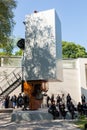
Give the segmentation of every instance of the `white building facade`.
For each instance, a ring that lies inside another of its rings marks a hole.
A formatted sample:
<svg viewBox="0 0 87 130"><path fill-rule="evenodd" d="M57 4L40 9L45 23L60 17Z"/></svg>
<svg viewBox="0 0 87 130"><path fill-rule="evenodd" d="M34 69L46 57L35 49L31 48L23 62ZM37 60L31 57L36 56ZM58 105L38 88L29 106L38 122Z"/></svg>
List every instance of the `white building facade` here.
<svg viewBox="0 0 87 130"><path fill-rule="evenodd" d="M53 94L54 94L56 99L57 94L60 94L60 96L63 92L65 95L66 96L69 92L74 102L77 103L80 101L81 101L81 96L83 93L86 97L86 102L87 100L87 58L79 58L77 59L67 59L63 60L63 80L60 82L55 81L51 82L51 81L48 82L48 86L49 88L47 93L51 96ZM13 58L9 57L8 59L8 63L6 62L5 62L7 58L8 57L4 58L6 57L1 57L0 60L1 65L0 68L0 82L2 82L2 80L5 76L5 72L6 72L6 76L7 75L17 68L21 69L20 68L21 64L21 57L11 57ZM20 87L13 91L11 94L12 95L16 93L18 95L21 91L21 85Z"/></svg>
<svg viewBox="0 0 87 130"><path fill-rule="evenodd" d="M60 95L64 93L65 95L65 96L69 93L71 95L72 99L75 103L79 103L77 102L81 101L81 96L83 93L86 97L86 102L87 100L87 58L80 58L76 59L71 59L63 60L63 82L49 82L49 89L48 94L50 95L54 93L55 96L57 96L57 94L61 94Z"/></svg>

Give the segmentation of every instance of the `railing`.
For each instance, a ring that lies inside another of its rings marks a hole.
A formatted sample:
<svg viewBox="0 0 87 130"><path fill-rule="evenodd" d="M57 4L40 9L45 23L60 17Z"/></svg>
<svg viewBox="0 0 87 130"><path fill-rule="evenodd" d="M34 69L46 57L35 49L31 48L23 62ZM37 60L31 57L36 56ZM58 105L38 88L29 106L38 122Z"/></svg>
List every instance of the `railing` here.
<svg viewBox="0 0 87 130"><path fill-rule="evenodd" d="M9 94L11 92L16 88L18 87L16 86L19 86L21 82L22 72L21 68L17 68L15 69L8 75L0 82L0 96L3 95Z"/></svg>

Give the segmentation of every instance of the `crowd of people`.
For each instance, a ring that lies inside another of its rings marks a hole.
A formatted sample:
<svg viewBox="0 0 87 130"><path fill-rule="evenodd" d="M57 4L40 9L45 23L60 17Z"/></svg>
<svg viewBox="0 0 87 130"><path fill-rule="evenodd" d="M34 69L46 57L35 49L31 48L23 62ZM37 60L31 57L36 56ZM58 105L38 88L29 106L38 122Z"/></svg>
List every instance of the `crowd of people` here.
<svg viewBox="0 0 87 130"><path fill-rule="evenodd" d="M75 112L76 112L80 115L87 115L87 107L86 98L83 93L81 97L81 102L78 102L78 103L76 106L73 102L71 95L68 93L66 96L66 98L64 94L60 95L58 94L55 99L54 94L50 95L52 96L46 95L45 94L46 100L46 107L48 108L48 112L52 114L53 115L53 119L60 117L60 116L64 118L65 120L67 112L69 112L71 114L71 118L74 119L75 117ZM28 95L24 93L24 94L19 93L19 95L18 96L14 95L10 97L9 95L8 97L8 95L4 97L3 103L3 107L6 108L22 108L23 110L27 110L27 107L29 110L29 102L30 100Z"/></svg>
<svg viewBox="0 0 87 130"><path fill-rule="evenodd" d="M8 95L4 97L3 103L3 107L6 108L15 108L13 109L18 108L19 108L19 107L24 109L22 110L26 110L29 105L29 96L27 94L23 94L23 96L20 92L18 96L15 95L15 94L12 96L8 96Z"/></svg>
<svg viewBox="0 0 87 130"><path fill-rule="evenodd" d="M55 101L54 96L54 95L53 93L51 97L47 96L47 102L48 112L52 114L53 115L53 119L60 117L60 116L64 118L65 120L67 112L69 112L71 114L71 118L74 119L76 115L76 113L79 115L86 115L87 117L87 108L86 99L84 95L85 94L82 94L81 99L82 99L80 103L79 101L77 105L74 104L72 98L70 94L68 93L66 97L65 96L63 93L61 96L58 94Z"/></svg>

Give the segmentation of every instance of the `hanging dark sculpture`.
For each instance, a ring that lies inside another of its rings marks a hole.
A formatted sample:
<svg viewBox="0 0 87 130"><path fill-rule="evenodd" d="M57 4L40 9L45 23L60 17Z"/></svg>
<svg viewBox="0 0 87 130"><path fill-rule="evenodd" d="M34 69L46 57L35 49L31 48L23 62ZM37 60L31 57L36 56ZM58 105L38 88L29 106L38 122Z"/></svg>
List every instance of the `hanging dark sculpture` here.
<svg viewBox="0 0 87 130"><path fill-rule="evenodd" d="M25 39L21 38L23 39L21 39L17 42L17 46L21 49L24 50L25 48Z"/></svg>

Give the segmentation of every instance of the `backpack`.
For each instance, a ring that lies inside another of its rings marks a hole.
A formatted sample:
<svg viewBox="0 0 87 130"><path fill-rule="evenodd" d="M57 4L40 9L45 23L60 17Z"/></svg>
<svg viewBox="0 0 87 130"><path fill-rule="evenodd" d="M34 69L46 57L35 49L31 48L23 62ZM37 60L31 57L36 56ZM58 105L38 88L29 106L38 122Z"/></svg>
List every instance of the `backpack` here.
<svg viewBox="0 0 87 130"><path fill-rule="evenodd" d="M18 102L18 104L23 105L24 101L22 97L19 97Z"/></svg>

